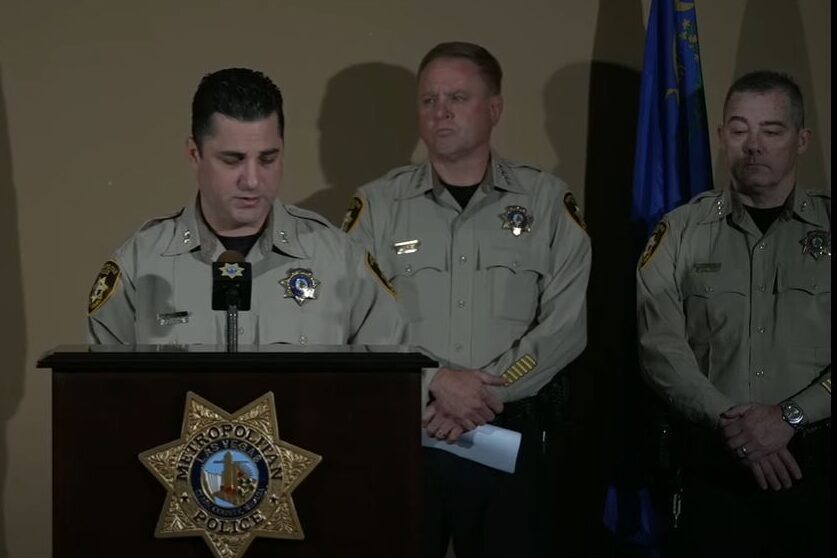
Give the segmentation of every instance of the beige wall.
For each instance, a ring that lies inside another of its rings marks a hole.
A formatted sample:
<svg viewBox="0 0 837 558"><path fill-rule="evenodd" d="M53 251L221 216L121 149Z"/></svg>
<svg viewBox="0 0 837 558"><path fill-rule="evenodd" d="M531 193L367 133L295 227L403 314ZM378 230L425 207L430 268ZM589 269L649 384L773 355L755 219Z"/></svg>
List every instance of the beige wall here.
<svg viewBox="0 0 837 558"><path fill-rule="evenodd" d="M35 0L28 2L0 0L0 291L0 349L3 357L0 397L0 556L48 556L50 552L50 385L48 372L33 369L38 355L55 344L83 342L85 297L103 259L146 219L176 209L193 195L194 183L183 154L191 95L202 73L232 64L260 68L276 79L285 94L287 117L287 172L281 197L339 218L352 190L361 182L419 156L412 113L413 69L424 51L437 42L456 38L487 45L505 66L506 113L496 136L496 145L504 155L556 170L575 188L582 205L624 199L632 151L634 93L619 86L638 83L647 0L569 0L479 1L333 0L132 2ZM698 14L710 123L717 124L723 92L735 74L766 65L795 73L803 87L816 140L801 173L805 182L831 186L830 1L822 0L702 0ZM591 187L592 162L617 162L624 172L604 190ZM587 114L592 103L604 109Z"/></svg>

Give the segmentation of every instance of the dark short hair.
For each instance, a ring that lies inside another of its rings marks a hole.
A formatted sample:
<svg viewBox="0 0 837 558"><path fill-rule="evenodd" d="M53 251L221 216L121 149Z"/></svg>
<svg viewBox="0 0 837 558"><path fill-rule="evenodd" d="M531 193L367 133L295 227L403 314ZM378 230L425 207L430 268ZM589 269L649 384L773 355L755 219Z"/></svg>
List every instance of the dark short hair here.
<svg viewBox="0 0 837 558"><path fill-rule="evenodd" d="M262 72L246 68L227 68L205 75L201 80L192 100L192 121L191 126L192 138L200 149L202 139L214 133L211 118L215 112L240 121L250 122L267 118L274 113L277 114L279 134L283 138L284 130L283 98L278 87Z"/></svg>
<svg viewBox="0 0 837 558"><path fill-rule="evenodd" d="M799 128L804 128L804 105L801 90L793 78L786 74L767 70L760 70L747 73L738 78L732 85L727 93L724 104L724 115L726 115L728 104L733 94L746 92L763 93L776 90L784 92L789 97L791 108L791 114L794 124Z"/></svg>
<svg viewBox="0 0 837 558"><path fill-rule="evenodd" d="M444 42L433 47L422 59L418 68L418 76L432 62L437 59L456 58L469 60L477 66L491 94L496 95L501 93L502 70L498 60L485 48L476 44L465 42Z"/></svg>

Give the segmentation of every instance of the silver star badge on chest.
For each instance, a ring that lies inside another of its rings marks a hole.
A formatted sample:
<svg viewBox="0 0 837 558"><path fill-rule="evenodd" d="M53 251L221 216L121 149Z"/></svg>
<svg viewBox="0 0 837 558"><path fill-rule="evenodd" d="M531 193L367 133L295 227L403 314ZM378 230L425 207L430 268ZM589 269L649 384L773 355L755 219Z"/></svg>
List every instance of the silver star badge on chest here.
<svg viewBox="0 0 837 558"><path fill-rule="evenodd" d="M528 210L521 206L513 205L507 206L505 211L499 215L503 223L502 230L510 230L514 236L519 236L525 232L531 232L531 228L535 218L528 214Z"/></svg>
<svg viewBox="0 0 837 558"><path fill-rule="evenodd" d="M320 286L321 282L315 278L311 270L300 268L290 269L286 278L279 281L280 285L285 289L284 298L292 298L301 306L305 301L316 299L318 287Z"/></svg>
<svg viewBox="0 0 837 558"><path fill-rule="evenodd" d="M807 233L799 242L803 247L802 254L810 254L816 261L823 255L831 256L830 233L823 230L814 230Z"/></svg>

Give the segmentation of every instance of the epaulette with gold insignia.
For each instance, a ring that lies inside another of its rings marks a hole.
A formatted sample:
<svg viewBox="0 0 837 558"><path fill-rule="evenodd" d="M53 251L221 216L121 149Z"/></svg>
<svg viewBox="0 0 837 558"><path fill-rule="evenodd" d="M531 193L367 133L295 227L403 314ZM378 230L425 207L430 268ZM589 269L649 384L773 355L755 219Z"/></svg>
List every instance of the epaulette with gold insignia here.
<svg viewBox="0 0 837 558"><path fill-rule="evenodd" d="M101 308L111 297L118 287L121 276L121 270L117 262L113 260L108 260L104 264L91 289L88 302L88 315L91 316Z"/></svg>
<svg viewBox="0 0 837 558"><path fill-rule="evenodd" d="M367 252L366 257L366 262L367 266L372 273L379 281L382 285L394 298L398 299L398 294L395 288L389 280L384 275L371 253Z"/></svg>
<svg viewBox="0 0 837 558"><path fill-rule="evenodd" d="M501 378L505 380L504 386L508 386L516 382L531 372L537 365L537 360L529 354L526 354L513 363L508 369L501 374Z"/></svg>

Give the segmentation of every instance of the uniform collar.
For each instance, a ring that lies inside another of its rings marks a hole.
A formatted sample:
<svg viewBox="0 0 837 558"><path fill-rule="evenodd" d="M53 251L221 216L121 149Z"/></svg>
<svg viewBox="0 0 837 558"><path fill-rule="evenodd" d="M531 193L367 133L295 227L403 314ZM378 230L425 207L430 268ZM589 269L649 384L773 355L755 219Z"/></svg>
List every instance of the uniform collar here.
<svg viewBox="0 0 837 558"><path fill-rule="evenodd" d="M795 218L818 227L827 227L828 217L819 209L819 205L812 202L810 194L796 186L786 200L784 209L780 218L787 220ZM706 212L701 220L702 223L711 223L725 218L730 214L735 223L740 225L745 218L746 210L739 195L730 189L725 189L717 196L713 203L709 204Z"/></svg>
<svg viewBox="0 0 837 558"><path fill-rule="evenodd" d="M525 189L516 181L507 162L500 157L492 149L490 157L488 171L480 184L480 188L486 192L492 189L498 189L518 193L526 193ZM429 160L420 166L417 172L413 174L409 185L401 199L406 199L422 195L432 190L437 196L441 194L444 188Z"/></svg>
<svg viewBox="0 0 837 558"><path fill-rule="evenodd" d="M187 206L175 219L175 231L171 241L162 255L174 256L200 250L208 261L214 261L223 249L214 233L206 224L199 209L199 197L196 197L195 202ZM307 258L308 254L300 243L296 219L290 215L284 205L277 200L273 204L264 233L257 243L264 253L275 250L297 258Z"/></svg>

